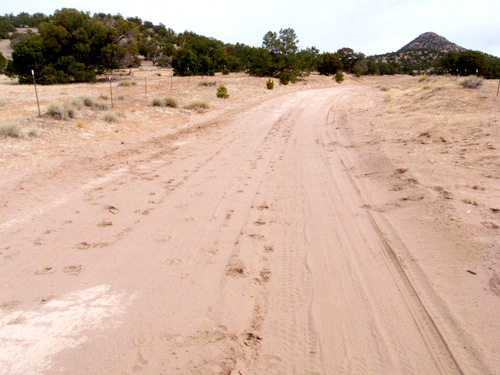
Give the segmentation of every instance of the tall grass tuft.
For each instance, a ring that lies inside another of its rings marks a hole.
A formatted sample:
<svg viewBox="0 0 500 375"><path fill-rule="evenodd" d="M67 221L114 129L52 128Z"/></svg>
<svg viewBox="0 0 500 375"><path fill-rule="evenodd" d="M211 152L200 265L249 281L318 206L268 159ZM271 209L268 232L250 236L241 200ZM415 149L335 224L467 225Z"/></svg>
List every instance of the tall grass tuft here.
<svg viewBox="0 0 500 375"><path fill-rule="evenodd" d="M0 137L3 138L19 138L20 134L18 126L14 124L10 123L3 123L5 124L0 124Z"/></svg>

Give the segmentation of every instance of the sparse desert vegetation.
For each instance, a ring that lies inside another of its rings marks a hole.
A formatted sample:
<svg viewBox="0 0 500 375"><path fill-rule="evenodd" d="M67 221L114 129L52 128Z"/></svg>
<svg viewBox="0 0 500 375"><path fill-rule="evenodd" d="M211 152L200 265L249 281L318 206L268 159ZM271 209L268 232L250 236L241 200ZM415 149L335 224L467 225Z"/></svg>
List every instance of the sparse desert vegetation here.
<svg viewBox="0 0 500 375"><path fill-rule="evenodd" d="M466 88L470 88L475 89L481 87L483 83L483 78L474 76L472 76L465 79L460 82L461 85Z"/></svg>
<svg viewBox="0 0 500 375"><path fill-rule="evenodd" d="M16 138L20 137L19 128L16 124L8 123L0 123L0 137L2 138L6 138L10 137L12 138Z"/></svg>
<svg viewBox="0 0 500 375"><path fill-rule="evenodd" d="M220 85L217 90L217 92L216 96L219 98L224 98L222 99L229 98L229 95L227 87L223 85Z"/></svg>

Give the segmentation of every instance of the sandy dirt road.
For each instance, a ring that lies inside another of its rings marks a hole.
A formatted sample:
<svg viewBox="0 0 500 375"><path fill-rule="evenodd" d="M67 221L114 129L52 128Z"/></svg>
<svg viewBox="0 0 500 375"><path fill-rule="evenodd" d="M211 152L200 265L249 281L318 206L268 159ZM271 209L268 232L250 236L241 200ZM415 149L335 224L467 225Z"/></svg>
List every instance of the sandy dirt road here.
<svg viewBox="0 0 500 375"><path fill-rule="evenodd" d="M459 374L466 368L481 371L481 366L457 359L407 276L378 222L366 207L358 183L346 167L338 145L338 124L346 114L341 109L361 93L362 88L344 87L295 92L258 103L241 112L173 136L157 137L146 144L122 145L123 149L98 162L99 174L87 172L84 159L78 159L84 172L76 175L59 169L49 185L42 175L44 189L37 197L35 176L27 176L21 186L33 193L4 210L0 230L4 242L0 281L2 301L10 301L1 313L0 373L17 374Z"/></svg>

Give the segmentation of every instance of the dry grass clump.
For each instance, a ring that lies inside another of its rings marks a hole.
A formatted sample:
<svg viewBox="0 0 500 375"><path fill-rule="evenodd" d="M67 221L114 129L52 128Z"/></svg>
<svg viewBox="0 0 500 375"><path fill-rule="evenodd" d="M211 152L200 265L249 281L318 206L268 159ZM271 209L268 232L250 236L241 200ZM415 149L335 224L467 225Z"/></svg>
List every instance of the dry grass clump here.
<svg viewBox="0 0 500 375"><path fill-rule="evenodd" d="M16 124L8 123L3 123L1 124L0 125L0 137L3 138L19 138L20 136L19 128Z"/></svg>
<svg viewBox="0 0 500 375"><path fill-rule="evenodd" d="M201 86L214 86L218 83L215 81L201 80L203 81L200 81L198 85Z"/></svg>
<svg viewBox="0 0 500 375"><path fill-rule="evenodd" d="M207 109L210 107L210 103L204 100L199 100L192 102L184 107L187 109Z"/></svg>
<svg viewBox="0 0 500 375"><path fill-rule="evenodd" d="M92 107L94 106L94 102L91 98L87 97L83 97L85 98L80 98L85 106L88 107Z"/></svg>
<svg viewBox="0 0 500 375"><path fill-rule="evenodd" d="M123 80L125 81L120 81L118 84L118 86L128 87L134 85L136 85L136 82L135 81L127 80Z"/></svg>
<svg viewBox="0 0 500 375"><path fill-rule="evenodd" d="M79 98L77 99L73 99L71 103L71 105L75 107L76 109L80 110L82 109L84 105L81 99Z"/></svg>
<svg viewBox="0 0 500 375"><path fill-rule="evenodd" d="M163 98L155 98L153 99L151 104L152 106L165 107L177 108L178 107L178 103L176 99L172 97L165 97Z"/></svg>
<svg viewBox="0 0 500 375"><path fill-rule="evenodd" d="M418 80L418 82L422 82L428 79L429 77L428 75L425 75L421 76Z"/></svg>
<svg viewBox="0 0 500 375"><path fill-rule="evenodd" d="M123 101L125 98L125 96L123 95L119 95L117 98L118 100Z"/></svg>
<svg viewBox="0 0 500 375"><path fill-rule="evenodd" d="M48 106L46 113L46 115L58 120L67 120L72 119L75 117L76 113L75 108L70 104L65 104L61 107L53 103Z"/></svg>
<svg viewBox="0 0 500 375"><path fill-rule="evenodd" d="M391 90L391 87L389 86L382 86L381 85L380 90L386 92Z"/></svg>
<svg viewBox="0 0 500 375"><path fill-rule="evenodd" d="M103 118L102 119L107 122L110 123L115 123L119 121L118 118L118 116L116 114L108 112L109 113L104 114Z"/></svg>
<svg viewBox="0 0 500 375"><path fill-rule="evenodd" d="M481 87L483 83L483 78L472 76L470 77L469 77L460 82L461 85L466 88L470 88L475 89Z"/></svg>
<svg viewBox="0 0 500 375"><path fill-rule="evenodd" d="M84 98L80 98L80 99L85 107L86 107L98 110L106 110L108 109L108 105L106 104L107 103L97 102L92 99L88 97L82 97Z"/></svg>

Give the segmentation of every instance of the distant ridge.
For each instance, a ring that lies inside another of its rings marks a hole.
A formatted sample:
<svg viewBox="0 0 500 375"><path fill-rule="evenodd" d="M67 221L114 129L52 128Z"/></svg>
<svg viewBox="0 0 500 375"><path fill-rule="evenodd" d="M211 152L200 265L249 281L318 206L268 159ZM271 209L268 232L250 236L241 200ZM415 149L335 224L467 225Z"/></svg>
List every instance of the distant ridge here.
<svg viewBox="0 0 500 375"><path fill-rule="evenodd" d="M412 41L401 48L398 52L401 52L413 50L430 50L444 52L454 51L457 52L465 51L466 49L456 44L449 41L445 38L433 32L427 32L422 34Z"/></svg>

